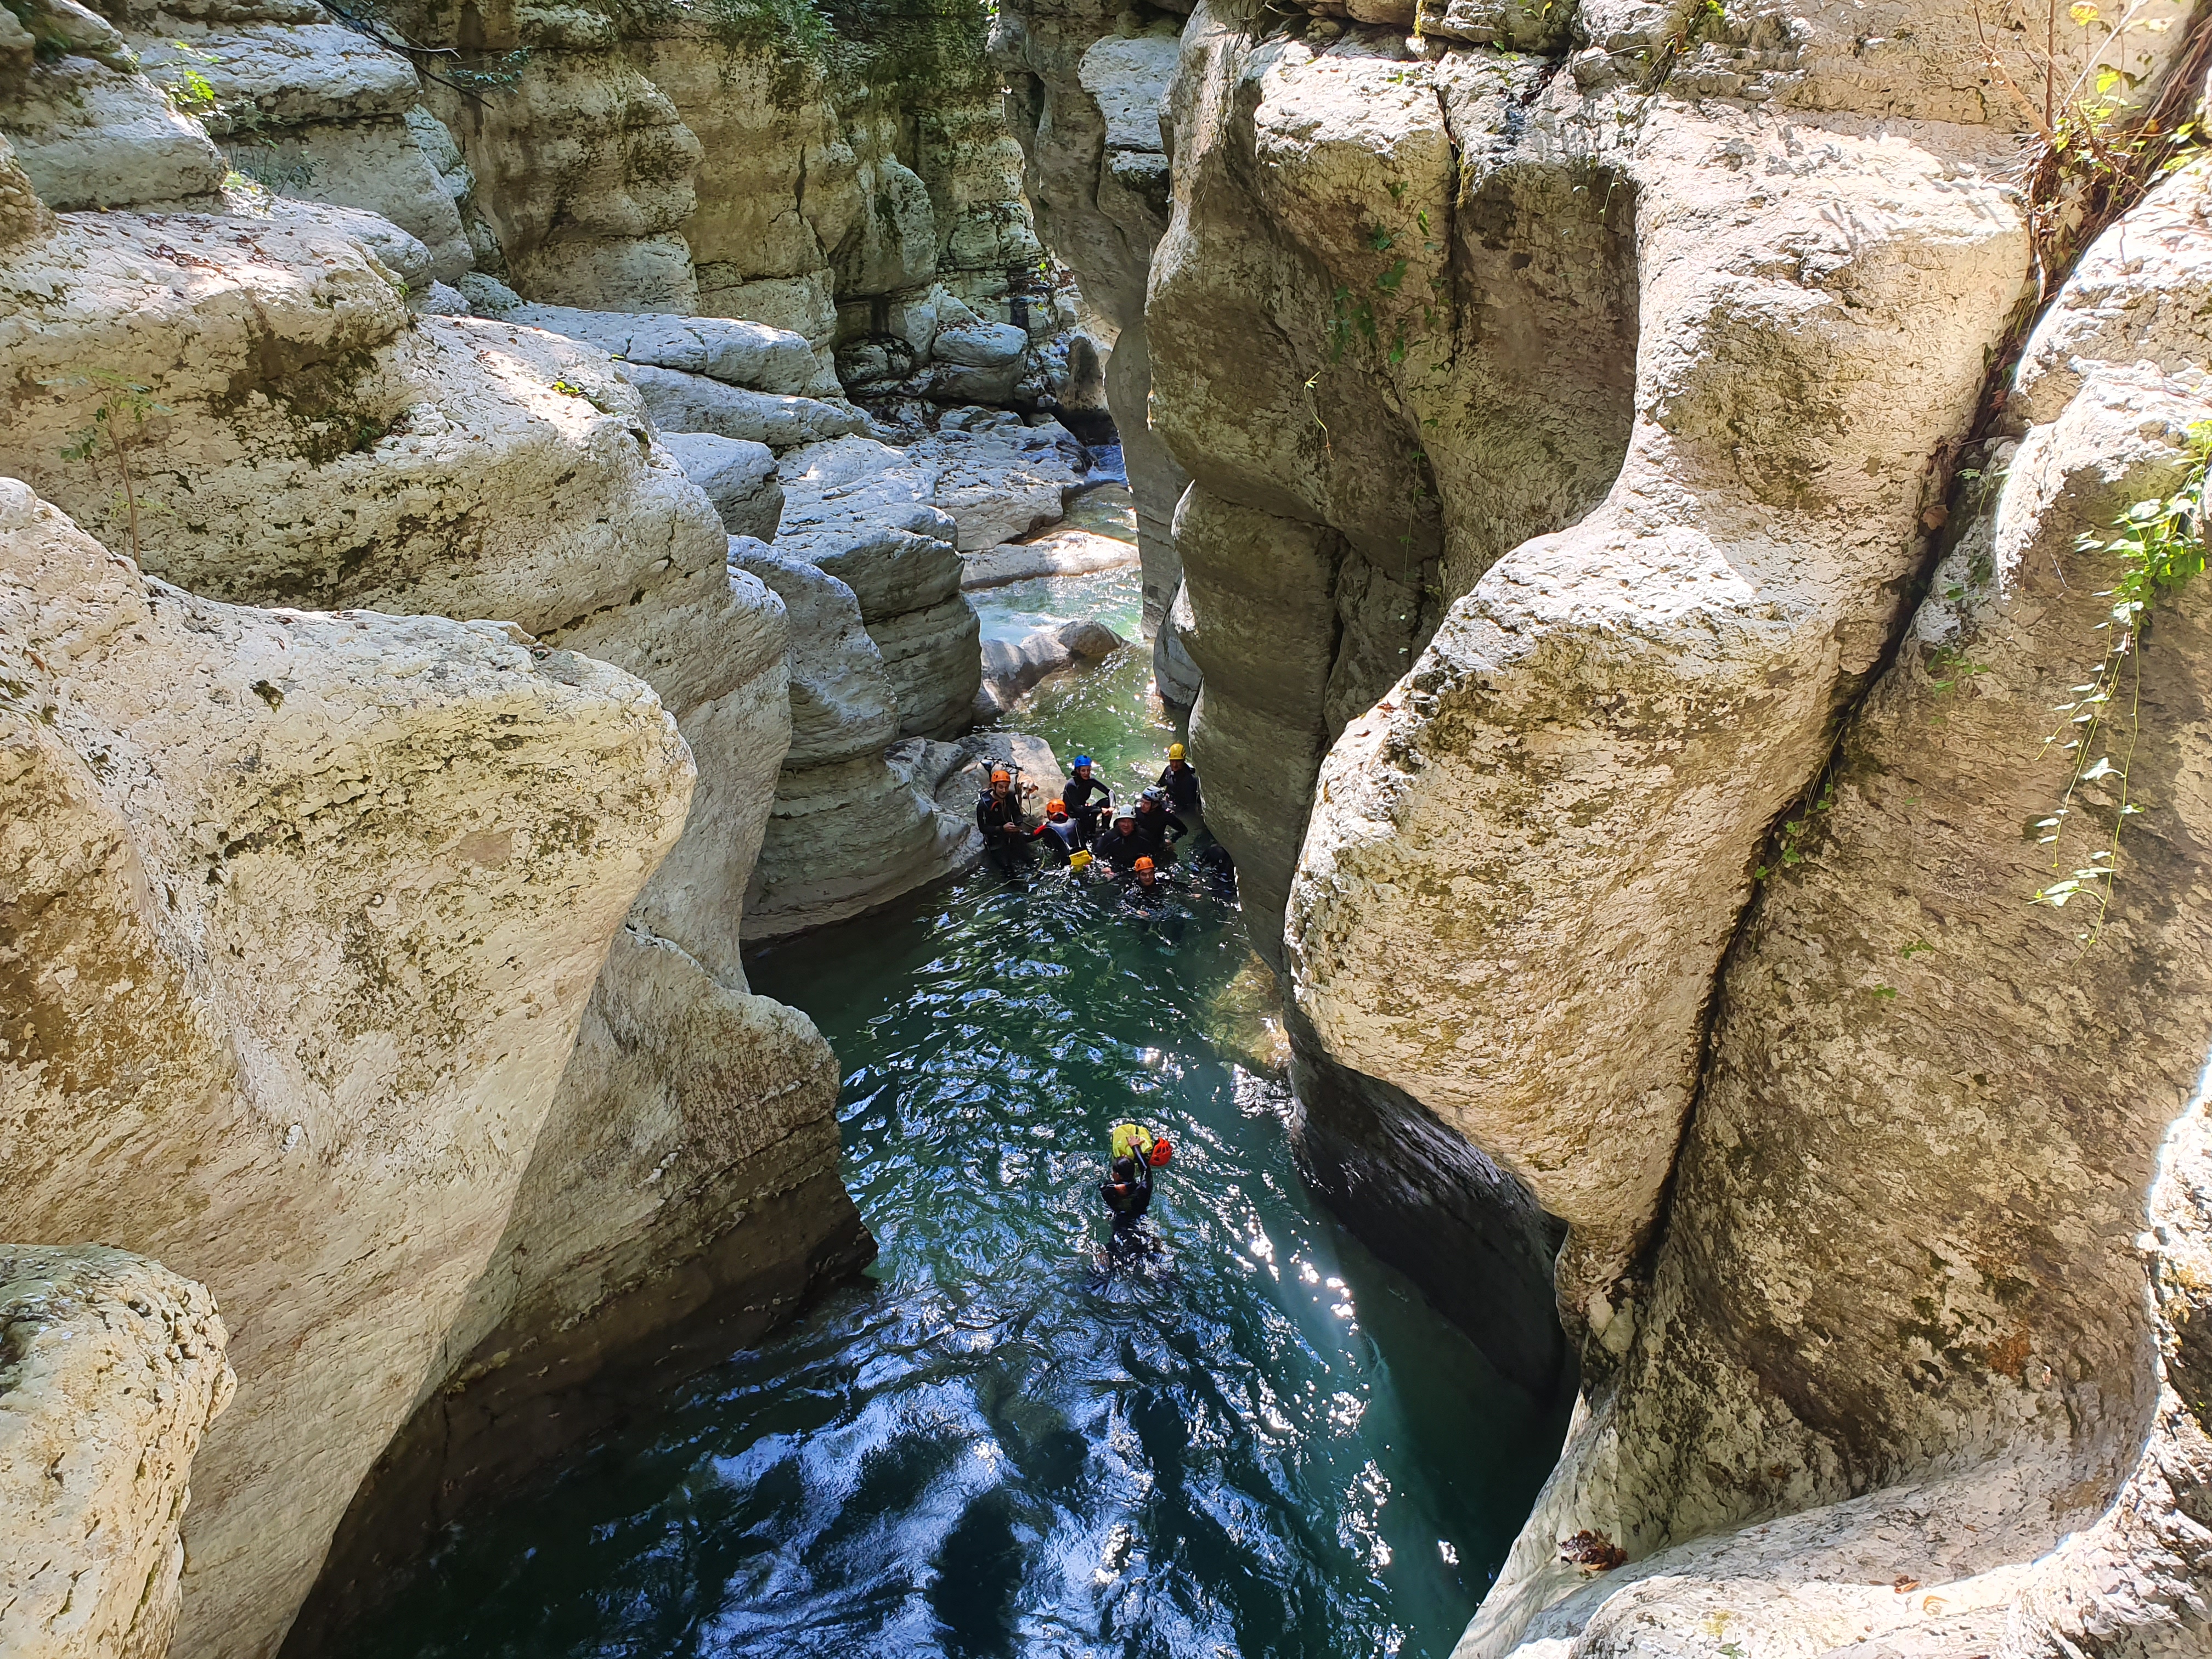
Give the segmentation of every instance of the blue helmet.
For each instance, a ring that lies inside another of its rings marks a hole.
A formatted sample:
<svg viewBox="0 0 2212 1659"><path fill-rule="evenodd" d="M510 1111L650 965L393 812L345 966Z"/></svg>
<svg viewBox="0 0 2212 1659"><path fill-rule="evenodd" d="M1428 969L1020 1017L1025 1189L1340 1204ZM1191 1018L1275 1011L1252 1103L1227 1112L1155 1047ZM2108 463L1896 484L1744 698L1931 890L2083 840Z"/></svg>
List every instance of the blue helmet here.
<svg viewBox="0 0 2212 1659"><path fill-rule="evenodd" d="M1073 764L1076 769L1079 769L1092 766L1093 763L1091 757L1086 755L1079 755Z"/></svg>

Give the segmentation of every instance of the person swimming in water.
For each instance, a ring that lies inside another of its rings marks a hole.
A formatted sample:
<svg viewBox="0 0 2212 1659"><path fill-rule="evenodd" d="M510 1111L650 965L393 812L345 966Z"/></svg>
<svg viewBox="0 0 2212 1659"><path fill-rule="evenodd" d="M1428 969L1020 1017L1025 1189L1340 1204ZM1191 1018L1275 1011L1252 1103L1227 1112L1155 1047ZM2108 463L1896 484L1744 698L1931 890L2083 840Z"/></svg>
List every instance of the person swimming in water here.
<svg viewBox="0 0 2212 1659"><path fill-rule="evenodd" d="M1110 1215L1112 1230L1108 1246L1109 1257L1118 1261L1158 1251L1158 1243L1139 1225L1152 1200L1152 1168L1166 1164L1170 1152L1169 1143L1139 1124L1117 1125L1112 1135L1109 1179L1101 1184L1101 1194Z"/></svg>

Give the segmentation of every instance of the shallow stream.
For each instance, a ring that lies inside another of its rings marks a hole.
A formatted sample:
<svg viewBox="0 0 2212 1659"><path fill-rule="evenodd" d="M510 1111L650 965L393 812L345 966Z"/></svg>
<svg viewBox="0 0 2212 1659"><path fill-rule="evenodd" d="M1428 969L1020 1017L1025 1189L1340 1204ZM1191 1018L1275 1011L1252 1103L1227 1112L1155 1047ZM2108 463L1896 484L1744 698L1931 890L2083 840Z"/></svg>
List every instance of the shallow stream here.
<svg viewBox="0 0 2212 1659"><path fill-rule="evenodd" d="M841 1058L846 1182L882 1248L873 1269L772 1340L723 1364L529 1492L447 1534L420 1577L356 1637L347 1659L580 1659L580 1656L1231 1656L1249 1659L1447 1654L1500 1561L1557 1449L1564 1418L1521 1396L1395 1273L1376 1261L1310 1198L1290 1158L1273 1032L1231 894L1195 881L1164 915L1138 917L1057 872L1017 882L990 868L864 920L761 951L753 986L807 1010ZM1137 645L1081 678L1044 688L1012 723L1052 740L1064 762L1085 747L1117 787L1152 769L1172 733L1146 706L1146 649ZM1136 1115L1174 1143L1151 1214L1160 1254L1110 1273L1100 1266L1102 1152L1111 1123ZM1136 574L1132 571L1006 587L977 598L989 632L1087 614L1135 636Z"/></svg>

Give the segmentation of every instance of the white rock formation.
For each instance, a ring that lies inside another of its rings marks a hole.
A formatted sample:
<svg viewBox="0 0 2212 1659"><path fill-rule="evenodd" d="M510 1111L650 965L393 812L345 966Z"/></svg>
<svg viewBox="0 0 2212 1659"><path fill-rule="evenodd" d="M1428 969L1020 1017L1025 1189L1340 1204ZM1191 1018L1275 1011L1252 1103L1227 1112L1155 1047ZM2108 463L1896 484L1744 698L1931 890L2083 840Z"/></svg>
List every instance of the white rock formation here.
<svg viewBox="0 0 2212 1659"><path fill-rule="evenodd" d="M965 729L980 679L980 625L960 589L962 568L956 523L933 503L940 474L927 459L867 439L852 436L789 451L778 467L786 502L777 551L803 558L837 578L853 591L890 679L902 736L944 735Z"/></svg>
<svg viewBox="0 0 2212 1659"><path fill-rule="evenodd" d="M1032 631L1018 641L988 641L982 647L983 683L978 693L975 712L978 721L994 720L1012 709L1022 698L1049 676L1080 664L1099 664L1126 643L1107 626L1090 619L1079 619Z"/></svg>
<svg viewBox="0 0 2212 1659"><path fill-rule="evenodd" d="M745 905L745 937L763 939L842 920L967 866L980 849L963 815L943 816L911 778L886 763L886 750L900 736L900 719L889 678L852 589L817 565L755 542L733 538L729 546L732 566L763 580L782 598L790 619L792 738Z"/></svg>
<svg viewBox="0 0 2212 1659"><path fill-rule="evenodd" d="M661 441L690 481L700 487L714 504L728 534L772 540L780 525L784 503L775 454L766 445L703 434L665 433Z"/></svg>
<svg viewBox="0 0 2212 1659"><path fill-rule="evenodd" d="M2212 253L2212 166L2199 159L2094 244L2033 337L1964 520L1899 653L1845 731L1820 804L1759 892L1723 975L1711 1054L1648 1290L1593 1322L1603 1366L1553 1480L1460 1653L1698 1652L1719 1609L1747 1650L2058 1654L2200 1652L2212 1638L2204 1490L2212 1466L2203 1267L2212 1244L2212 1152L2201 1087L2212 1015L2199 964L2212 957L2197 849L2212 821L2205 643L2212 605L2199 580L2159 600L2143 650L2124 665L2127 707L2091 739L2124 766L2077 789L2057 854L2063 870L2116 846L2121 877L2100 919L2094 895L2057 909L2027 902L2051 880L2052 851L2039 843L2069 767L2045 741L2104 647L2113 556L2075 544L2185 481L2212 410L2212 328L2191 304ZM1626 1549L1630 1565L1591 1581L1559 1560L1558 1540L1589 1528Z"/></svg>
<svg viewBox="0 0 2212 1659"><path fill-rule="evenodd" d="M1144 578L1145 627L1155 636L1155 676L1164 696L1187 708L1195 694L1187 656L1175 657L1167 623L1182 578L1170 522L1188 477L1152 426L1148 406L1152 371L1144 304L1152 254L1169 222L1168 94L1179 60L1179 19L1155 15L1142 17L1098 0L1047 6L1009 0L995 15L992 53L1018 89L1008 107L1026 155L1025 187L1048 243L1075 271L1111 349L1103 390L1123 447L1126 470L1136 501Z"/></svg>
<svg viewBox="0 0 2212 1659"><path fill-rule="evenodd" d="M758 392L699 375L637 363L626 363L623 374L638 389L656 425L662 430L680 433L705 433L766 444L779 449L794 447L863 431L868 424L865 416L850 408L811 398Z"/></svg>
<svg viewBox="0 0 2212 1659"><path fill-rule="evenodd" d="M672 720L642 682L569 651L532 651L497 624L229 607L149 581L12 480L0 485L0 651L7 657L1 842L20 920L1 945L24 993L1 1085L11 1224L34 1238L102 1237L158 1258L205 1284L232 1311L239 1395L196 1461L179 1644L195 1654L268 1654L281 1638L356 1485L430 1382L440 1345L501 1236L607 946L641 884L678 837L694 771Z"/></svg>
<svg viewBox="0 0 2212 1659"><path fill-rule="evenodd" d="M844 394L834 374L827 374L804 337L787 330L732 319L580 310L573 307L518 304L499 311L504 318L592 344L628 362L684 372L772 394L836 398Z"/></svg>
<svg viewBox="0 0 2212 1659"><path fill-rule="evenodd" d="M912 457L935 468L937 477L933 500L956 523L956 545L965 553L1030 535L1062 519L1069 495L1082 484L1088 463L1082 446L1055 421L1030 424L1012 411L970 408L947 414L930 434L909 447Z"/></svg>
<svg viewBox="0 0 2212 1659"><path fill-rule="evenodd" d="M178 1527L191 1500L188 1481L194 1457L210 1425L232 1399L235 1380L224 1358L227 1332L207 1290L149 1261L107 1248L0 1248L0 1651L47 1659L156 1659L167 1650L177 1616L183 1553Z"/></svg>
<svg viewBox="0 0 2212 1659"><path fill-rule="evenodd" d="M637 669L659 688L698 758L697 811L636 908L583 1027L571 1075L531 1121L551 1124L537 1164L528 1138L509 1143L501 1197L465 1301L448 1304L421 1362L405 1364L406 1409L434 1393L433 1412L398 1442L356 1518L363 1536L436 1517L379 1510L453 1486L437 1457L495 1468L474 1437L501 1415L520 1423L532 1390L590 1376L675 1306L655 1284L707 1285L793 1307L811 1277L850 1267L866 1242L835 1179L835 1139L829 1056L806 1023L748 995L738 956L743 901L789 734L785 616L777 598L726 569L726 533L708 501L654 442L637 393L596 349L508 322L411 317L388 273L348 239L339 210L282 204L267 216L73 218L8 252L0 332L9 362L36 391L0 420L0 454L130 544L131 512L113 448L74 461L60 453L105 406L125 434L148 562L193 588L234 599L501 617L553 649L584 650ZM287 1509L232 1475L222 1441L211 1451L214 1498L190 1526L195 1536L249 1526L247 1542L197 1551L185 1582L185 1631L233 1630L252 1651L276 1638L308 1583L337 1510L286 1529L286 1550L267 1556L239 1505ZM598 1134L614 1134L622 1154L568 1161ZM624 1196L657 1167L663 1176L642 1208ZM149 408L114 401L118 385L145 386ZM260 1384L252 1350L240 1364L249 1397ZM805 1134L777 1128L793 1112L813 1113ZM774 1225L732 1224L781 1206ZM455 1365L469 1388L436 1390Z"/></svg>
<svg viewBox="0 0 2212 1659"><path fill-rule="evenodd" d="M1928 457L1964 429L2027 264L2025 234L1998 176L2010 139L1984 128L1863 125L1856 115L1770 117L1664 94L1631 131L1567 78L1477 47L1409 66L1391 44L1348 33L1321 48L1286 35L1253 45L1202 7L1186 30L1174 225L1158 250L1148 309L1154 419L1194 477L1177 533L1206 688L1192 716L1193 758L1209 779L1209 822L1237 859L1255 926L1267 931L1321 748L1337 738L1290 908L1291 970L1299 1007L1336 1060L1401 1088L1486 1150L1571 1227L1561 1301L1579 1319L1647 1237L1689 1099L1705 996L1766 825L1818 767L1830 717L1880 656L1939 486ZM1267 329L1223 333L1250 306L1257 258L1284 279ZM1248 605L1260 550L1295 547L1266 611ZM1242 215L1299 253L1264 255ZM1565 1118L1560 1099L1605 1101L1604 1110Z"/></svg>
<svg viewBox="0 0 2212 1659"><path fill-rule="evenodd" d="M971 592L1044 576L1087 574L1137 565L1140 557L1134 544L1074 526L1061 526L1024 542L1009 542L966 555L963 560L963 590Z"/></svg>

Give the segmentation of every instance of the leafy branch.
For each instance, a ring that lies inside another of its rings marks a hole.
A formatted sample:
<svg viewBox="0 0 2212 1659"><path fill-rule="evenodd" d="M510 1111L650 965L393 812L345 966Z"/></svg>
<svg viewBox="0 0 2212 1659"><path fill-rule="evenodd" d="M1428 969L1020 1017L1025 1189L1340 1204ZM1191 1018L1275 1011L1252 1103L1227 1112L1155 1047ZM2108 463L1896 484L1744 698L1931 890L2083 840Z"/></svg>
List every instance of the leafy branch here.
<svg viewBox="0 0 2212 1659"><path fill-rule="evenodd" d="M2095 0L2069 0L2065 18L2083 31L2104 29L2098 52L2069 80L2059 64L2061 0L2045 0L2045 32L2041 52L2018 46L2026 64L2008 64L1977 3L1974 19L1986 71L2029 123L2034 135L2021 169L2041 301L2050 295L2079 251L2139 200L2156 179L2180 164L2185 151L2203 141L2194 113L2212 57L2212 15L2200 11L2150 107L2137 115L2133 100L2142 77L2099 58L2104 48L2133 28L2151 35L2168 28L2171 19L2136 20L2148 0L2132 0L2117 21L2106 21Z"/></svg>
<svg viewBox="0 0 2212 1659"><path fill-rule="evenodd" d="M2069 689L2073 700L2055 707L2064 720L2044 746L2061 745L2074 757L2064 792L2052 814L2037 822L2039 844L2052 846L2052 871L2063 866L2063 840L2081 786L2115 778L2118 805L2106 842L2088 854L2088 860L2036 892L2032 902L2058 908L2085 896L2096 900L2096 919L2081 938L2093 944L2101 933L2112 900L2122 826L2143 810L2130 798L2130 776L2141 732L2141 650L2152 606L2205 569L2207 553L2204 529L2208 463L2212 463L2212 420L2192 424L2188 432L2189 471L2174 495L2132 503L2114 523L2110 538L2085 532L2076 544L2081 552L2109 554L2118 559L2122 575L2114 588L2098 596L2112 601L2108 614L2096 628L2109 634L2107 647L2087 682ZM2124 696L2124 747L2118 759L2100 751L2118 700Z"/></svg>
<svg viewBox="0 0 2212 1659"><path fill-rule="evenodd" d="M422 47L394 33L373 12L373 3L349 3L347 0L327 0L326 8L341 25L398 55L409 58L420 76L470 96L515 86L532 53L527 46L507 52L488 69L468 68L462 64L463 52L453 47Z"/></svg>
<svg viewBox="0 0 2212 1659"><path fill-rule="evenodd" d="M140 523L141 499L132 465L133 453L143 441L145 425L151 416L170 413L169 407L155 400L150 385L135 382L106 369L93 368L44 383L54 386L95 386L102 392L90 424L75 432L60 453L63 459L90 463L97 477L103 453L113 461L120 478L120 494L126 509L131 556L142 561Z"/></svg>

